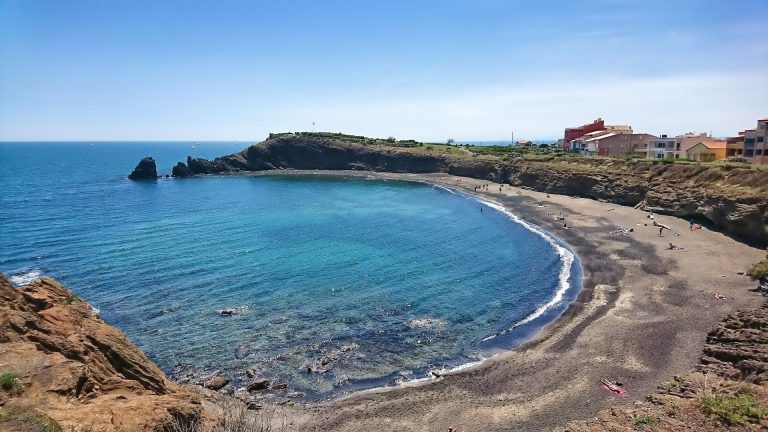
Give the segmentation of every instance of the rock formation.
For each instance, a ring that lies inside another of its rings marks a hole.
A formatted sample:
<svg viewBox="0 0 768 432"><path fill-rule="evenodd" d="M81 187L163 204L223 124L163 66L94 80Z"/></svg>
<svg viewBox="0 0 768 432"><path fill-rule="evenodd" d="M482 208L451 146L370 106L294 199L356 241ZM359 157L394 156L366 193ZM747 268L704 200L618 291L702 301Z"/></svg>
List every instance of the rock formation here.
<svg viewBox="0 0 768 432"><path fill-rule="evenodd" d="M134 180L154 180L158 177L156 168L156 164L155 160L151 157L145 157L138 163L136 167L133 171L128 177L129 179Z"/></svg>
<svg viewBox="0 0 768 432"><path fill-rule="evenodd" d="M181 178L184 177L188 177L193 175L193 173L186 164L182 162L178 162L172 169L172 176Z"/></svg>
<svg viewBox="0 0 768 432"><path fill-rule="evenodd" d="M48 278L34 281L22 289L16 289L0 273L0 373L17 375L17 391L0 391L0 430L14 430L13 425L17 420L45 422L69 430L130 431L146 431L165 430L178 421L193 421L200 417L202 410L200 395L171 383L154 364L118 330L101 321L90 306L61 285ZM59 430L51 425L51 429L33 430Z"/></svg>

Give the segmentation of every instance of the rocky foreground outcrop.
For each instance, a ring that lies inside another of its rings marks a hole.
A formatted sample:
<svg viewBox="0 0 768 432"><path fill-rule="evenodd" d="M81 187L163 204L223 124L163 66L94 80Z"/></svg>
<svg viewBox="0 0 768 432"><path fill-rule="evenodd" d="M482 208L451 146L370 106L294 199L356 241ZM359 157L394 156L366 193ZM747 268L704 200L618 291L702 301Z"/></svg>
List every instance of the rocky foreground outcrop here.
<svg viewBox="0 0 768 432"><path fill-rule="evenodd" d="M132 180L156 180L158 176L157 173L156 164L155 160L151 157L145 157L138 163L136 167L131 173L128 178Z"/></svg>
<svg viewBox="0 0 768 432"><path fill-rule="evenodd" d="M768 246L768 171L737 167L695 164L667 164L644 160L632 161L570 157L509 158L475 155L457 147L452 153L428 151L426 147L399 147L363 137L322 133L286 133L272 135L267 140L234 154L214 159L188 158L186 165L173 170L179 176L285 169L358 170L412 173L431 173L440 172L526 187L539 191L603 200L629 206L642 206L656 212L686 218L694 218L742 241L763 247Z"/></svg>
<svg viewBox="0 0 768 432"><path fill-rule="evenodd" d="M32 282L22 289L15 288L0 273L0 371L9 383L0 390L0 430L17 431L35 430L164 431L179 423L192 423L201 417L201 395L168 381L164 375L138 348L131 344L123 333L100 320L90 306L58 283L46 278Z"/></svg>

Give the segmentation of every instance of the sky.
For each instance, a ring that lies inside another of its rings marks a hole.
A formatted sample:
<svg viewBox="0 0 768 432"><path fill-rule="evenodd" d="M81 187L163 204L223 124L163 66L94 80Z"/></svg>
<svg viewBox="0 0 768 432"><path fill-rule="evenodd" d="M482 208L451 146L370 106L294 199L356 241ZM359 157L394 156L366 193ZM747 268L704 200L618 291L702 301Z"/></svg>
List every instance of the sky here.
<svg viewBox="0 0 768 432"><path fill-rule="evenodd" d="M562 0L385 1L87 0L0 0L0 140L262 140L269 132L317 130L426 141L511 139L554 139L562 137L564 128L604 118L608 124L629 124L638 132L674 135L691 131L727 136L755 126L757 119L768 117L768 0Z"/></svg>

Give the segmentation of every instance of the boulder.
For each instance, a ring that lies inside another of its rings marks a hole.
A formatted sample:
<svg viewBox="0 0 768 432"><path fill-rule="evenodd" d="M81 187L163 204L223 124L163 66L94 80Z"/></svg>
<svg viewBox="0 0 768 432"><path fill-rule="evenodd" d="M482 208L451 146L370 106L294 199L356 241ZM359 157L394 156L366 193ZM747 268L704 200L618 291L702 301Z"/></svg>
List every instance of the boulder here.
<svg viewBox="0 0 768 432"><path fill-rule="evenodd" d="M219 390L224 387L229 383L229 379L219 375L217 375L210 379L204 383L204 387L215 391Z"/></svg>
<svg viewBox="0 0 768 432"><path fill-rule="evenodd" d="M271 380L263 378L261 379L257 379L247 386L247 391L250 392L262 391L268 389L271 383Z"/></svg>
<svg viewBox="0 0 768 432"><path fill-rule="evenodd" d="M180 178L187 177L194 175L190 168L186 164L182 162L178 162L172 169L172 176Z"/></svg>
<svg viewBox="0 0 768 432"><path fill-rule="evenodd" d="M155 160L151 157L145 157L138 163L136 167L133 171L128 177L129 179L134 180L155 180L158 178Z"/></svg>

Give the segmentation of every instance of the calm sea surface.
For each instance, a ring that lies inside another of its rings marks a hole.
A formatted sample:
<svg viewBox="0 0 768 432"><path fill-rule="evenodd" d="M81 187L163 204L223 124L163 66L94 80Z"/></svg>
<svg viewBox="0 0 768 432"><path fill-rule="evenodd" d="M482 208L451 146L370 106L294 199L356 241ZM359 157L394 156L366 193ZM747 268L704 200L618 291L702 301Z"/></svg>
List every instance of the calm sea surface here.
<svg viewBox="0 0 768 432"><path fill-rule="evenodd" d="M485 357L494 349L514 346L561 313L577 292L578 262L564 268L563 250L500 212L464 195L416 183L307 176L252 177L242 176L132 182L125 178L142 156L153 155L162 173L189 154L208 158L242 150L248 143L0 143L0 270L18 284L38 275L52 276L100 310L102 318L122 330L166 372L181 364L207 371L219 370L240 385L248 380L245 371L282 382L311 399L422 377L431 369L453 367ZM218 311L234 307L238 314L224 318ZM563 300L553 301L559 291Z"/></svg>

